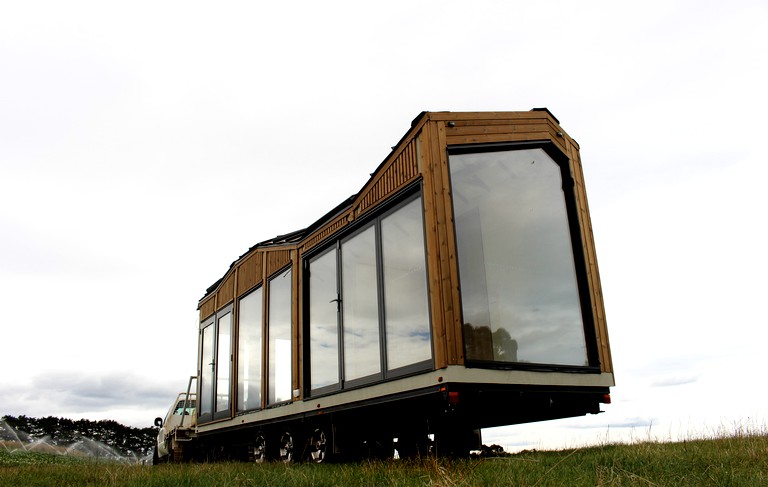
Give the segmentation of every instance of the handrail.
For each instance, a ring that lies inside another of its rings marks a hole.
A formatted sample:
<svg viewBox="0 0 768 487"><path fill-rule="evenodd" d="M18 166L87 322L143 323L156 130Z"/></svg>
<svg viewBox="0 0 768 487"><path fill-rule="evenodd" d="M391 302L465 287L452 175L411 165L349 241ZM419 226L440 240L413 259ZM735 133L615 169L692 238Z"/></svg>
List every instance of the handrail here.
<svg viewBox="0 0 768 487"><path fill-rule="evenodd" d="M190 376L186 393L184 401L183 411L181 421L179 427L183 427L184 420L189 402L189 398L190 394L192 381L197 379L197 375L192 375L194 376Z"/></svg>

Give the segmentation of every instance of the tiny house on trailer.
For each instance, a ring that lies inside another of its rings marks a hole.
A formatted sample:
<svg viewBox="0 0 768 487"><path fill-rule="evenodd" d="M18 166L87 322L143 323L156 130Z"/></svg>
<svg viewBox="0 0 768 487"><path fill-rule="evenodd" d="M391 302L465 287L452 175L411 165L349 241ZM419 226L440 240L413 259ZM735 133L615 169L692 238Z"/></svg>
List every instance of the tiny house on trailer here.
<svg viewBox="0 0 768 487"><path fill-rule="evenodd" d="M200 320L198 358L196 452L203 457L308 459L379 457L419 455L431 451L439 455L464 455L479 445L479 431L483 428L599 413L601 404L610 402L609 390L614 380L602 295L578 144L564 132L556 118L545 108L524 112L423 112L360 190L307 228L259 243L237 259L199 302Z"/></svg>

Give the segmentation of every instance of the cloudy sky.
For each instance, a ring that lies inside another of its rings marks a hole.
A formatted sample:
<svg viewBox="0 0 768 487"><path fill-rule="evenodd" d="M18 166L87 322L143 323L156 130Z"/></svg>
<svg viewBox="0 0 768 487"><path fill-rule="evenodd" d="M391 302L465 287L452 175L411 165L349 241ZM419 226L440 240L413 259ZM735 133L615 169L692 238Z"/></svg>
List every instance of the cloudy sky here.
<svg viewBox="0 0 768 487"><path fill-rule="evenodd" d="M0 347L0 414L110 418L134 426L149 426L195 371L198 298L253 243L306 226L361 187L420 111L526 110L546 105L581 146L616 370L614 401L602 415L484 432L484 440L510 449L576 446L595 441L700 435L740 425L765 425L768 391L762 384L768 324L764 307L768 274L765 183L768 176L764 146L768 131L768 5L764 0L612 2L439 1L339 2L7 2L0 3L0 301L3 313Z"/></svg>

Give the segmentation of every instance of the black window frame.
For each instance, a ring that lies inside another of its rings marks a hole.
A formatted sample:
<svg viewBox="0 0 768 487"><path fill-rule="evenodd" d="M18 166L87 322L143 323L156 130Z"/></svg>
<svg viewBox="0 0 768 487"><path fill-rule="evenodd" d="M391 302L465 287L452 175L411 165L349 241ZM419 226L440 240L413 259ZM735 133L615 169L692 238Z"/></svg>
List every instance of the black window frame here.
<svg viewBox="0 0 768 487"><path fill-rule="evenodd" d="M304 312L302 318L302 331L305 338L302 345L302 353L305 358L302 369L302 381L305 400L354 389L430 371L435 369L435 359L432 310L430 304L429 271L427 251L426 226L424 216L424 199L422 182L419 180L398 192L377 206L369 215L354 222L347 228L335 235L324 244L302 255L302 308ZM309 284L310 262L330 251L336 252L337 286L337 295L339 300L343 300L342 291L343 287L341 244L371 227L375 227L376 267L380 368L379 373L347 381L344 376L344 321L343 310L337 308L339 353L339 383L333 384L315 389L311 389L310 329ZM383 256L380 231L381 220L415 200L419 200L422 212L422 224L427 300L428 325L430 336L430 358L389 371L387 362L386 323L383 283Z"/></svg>
<svg viewBox="0 0 768 487"><path fill-rule="evenodd" d="M235 415L239 415L262 410L265 402L265 346L266 324L264 318L265 312L264 305L266 285L263 282L258 284L236 299L238 312L237 315L237 362L233 362L233 368L236 373L235 388L234 387L235 395L233 403ZM258 407L240 410L238 406L240 390L240 379L239 368L240 352L239 347L242 336L241 331L241 306L242 300L250 296L260 290L262 294L261 299L261 352L260 360L261 364L260 373L260 398Z"/></svg>
<svg viewBox="0 0 768 487"><path fill-rule="evenodd" d="M571 159L550 140L534 141L463 144L447 146L446 151L449 172L448 176L451 198L452 212L454 212L453 201L452 179L450 175L450 156L455 155L537 149L542 149L560 169L561 179L576 277L588 365L583 366L540 363L506 362L466 359L464 364L468 367L513 370L562 371L600 373L600 362L591 295L589 285L588 271L579 217L575 182L570 167ZM457 234L454 221L453 233L455 249L458 248ZM461 324L464 324L463 307L460 302ZM461 276L459 275L459 293L461 296ZM457 270L460 274L459 264L457 255ZM464 327L462 326L462 338L464 333Z"/></svg>
<svg viewBox="0 0 768 487"><path fill-rule="evenodd" d="M291 262L269 276L265 279L266 283L264 287L266 291L266 297L264 302L266 305L266 319L263 324L263 340L264 346L263 367L265 367L265 381L262 387L263 398L262 403L266 405L264 409L270 409L283 406L289 404L293 401L293 388L294 378L293 374L294 364L296 358L294 352L294 310L293 308L294 290L293 286L295 277L294 272L293 259ZM271 403L269 395L270 387L270 330L272 282L282 274L291 272L290 299L290 338L291 364L290 381L291 385L288 399Z"/></svg>
<svg viewBox="0 0 768 487"><path fill-rule="evenodd" d="M199 424L232 417L234 398L232 383L237 373L234 369L233 350L235 326L234 313L234 302L232 302L200 322L199 331L198 363L201 376L204 366L213 365L213 370L211 382L206 389L209 396L203 396L204 381L198 381L200 385L198 393L198 404L200 398L206 397L210 403L211 413L200 414L201 409L197 408ZM219 319L228 313L231 315L230 320L229 379L229 386L228 397L229 407L225 410L217 411L218 375L219 335ZM213 339L213 364L206 364L203 355L203 330L212 325Z"/></svg>

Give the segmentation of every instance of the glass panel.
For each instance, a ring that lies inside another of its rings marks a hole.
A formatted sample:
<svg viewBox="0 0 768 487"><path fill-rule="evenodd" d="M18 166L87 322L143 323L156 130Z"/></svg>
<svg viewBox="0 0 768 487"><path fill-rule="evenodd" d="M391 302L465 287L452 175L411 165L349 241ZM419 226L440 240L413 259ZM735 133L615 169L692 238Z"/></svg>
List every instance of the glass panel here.
<svg viewBox="0 0 768 487"><path fill-rule="evenodd" d="M338 299L336 253L336 248L311 261L310 266L309 292L310 302L310 388L315 389L339 383L338 315Z"/></svg>
<svg viewBox="0 0 768 487"><path fill-rule="evenodd" d="M409 203L381 221L383 271L387 356L387 364L389 370L431 359L432 355L428 309L427 282L423 233L423 222L421 200L417 199Z"/></svg>
<svg viewBox="0 0 768 487"><path fill-rule="evenodd" d="M588 365L584 333L567 216L559 166L541 149L531 149L456 155L450 155L450 164L459 260L466 355L468 359L572 365Z"/></svg>
<svg viewBox="0 0 768 487"><path fill-rule="evenodd" d="M261 408L262 337L262 301L263 293L261 287L240 300L239 314L238 355L238 384L237 407L238 411L244 411Z"/></svg>
<svg viewBox="0 0 768 487"><path fill-rule="evenodd" d="M292 309L291 302L291 271L289 270L270 280L269 286L269 304L268 335L269 339L268 398L269 404L291 400L292 376L291 334L292 326L291 313Z"/></svg>
<svg viewBox="0 0 768 487"><path fill-rule="evenodd" d="M213 333L214 329L213 322L204 328L203 327L201 342L201 367L200 390L201 394L199 400L199 416L208 415L212 414L213 410L213 376L215 362Z"/></svg>
<svg viewBox="0 0 768 487"><path fill-rule="evenodd" d="M218 333L217 350L216 373L216 403L215 412L228 411L230 407L229 397L230 393L231 343L232 312L229 312L218 318Z"/></svg>
<svg viewBox="0 0 768 487"><path fill-rule="evenodd" d="M378 312L376 262L375 230L372 226L341 244L342 265L342 296L344 352L344 380L349 381L381 372Z"/></svg>

